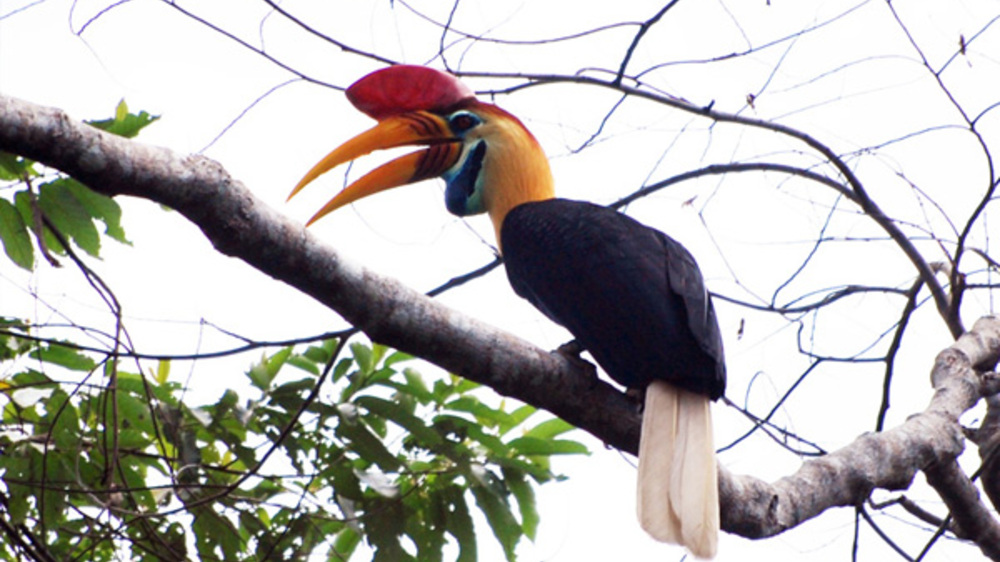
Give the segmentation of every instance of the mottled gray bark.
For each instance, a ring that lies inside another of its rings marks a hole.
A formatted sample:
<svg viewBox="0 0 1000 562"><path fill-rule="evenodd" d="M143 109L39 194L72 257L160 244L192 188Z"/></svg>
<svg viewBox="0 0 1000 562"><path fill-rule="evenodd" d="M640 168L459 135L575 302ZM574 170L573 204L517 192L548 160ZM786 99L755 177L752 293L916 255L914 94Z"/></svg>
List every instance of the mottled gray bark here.
<svg viewBox="0 0 1000 562"><path fill-rule="evenodd" d="M419 356L504 394L546 409L619 449L636 452L640 419L633 402L611 386L593 378L589 369L446 307L398 283L346 262L302 227L261 202L217 163L203 157L178 155L170 151L115 137L70 119L60 111L0 96L0 150L23 155L65 172L104 194L142 197L172 207L199 226L220 253L242 259L255 268L310 295L365 331L372 339ZM754 539L776 535L833 507L862 505L874 488L906 490L921 470L952 512L957 533L975 542L989 558L1000 561L1000 525L956 462L967 441L957 418L999 385L991 373L983 373L995 366L1000 350L1000 320L988 316L937 357L931 376L935 394L927 409L886 432L863 435L837 452L804 462L798 471L773 483L719 468L723 525L724 530Z"/></svg>

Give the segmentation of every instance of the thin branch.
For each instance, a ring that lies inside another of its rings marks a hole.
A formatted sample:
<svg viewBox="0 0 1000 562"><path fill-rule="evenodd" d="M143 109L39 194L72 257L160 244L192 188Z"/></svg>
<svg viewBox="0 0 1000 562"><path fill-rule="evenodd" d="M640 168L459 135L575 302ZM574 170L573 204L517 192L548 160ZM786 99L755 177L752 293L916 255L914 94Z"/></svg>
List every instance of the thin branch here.
<svg viewBox="0 0 1000 562"><path fill-rule="evenodd" d="M250 478L256 475L264 465L272 454L279 449L285 440L299 422L302 415L313 405L324 383L328 378L347 343L350 337L359 332L355 327L339 334L337 346L333 349L325 366L308 394L284 426L280 434L270 441L268 448L255 464L217 492L185 501L184 506L173 511L162 511L155 514L158 518L184 510L191 511L197 507L206 505L230 494L236 490Z"/></svg>
<svg viewBox="0 0 1000 562"><path fill-rule="evenodd" d="M516 46L529 46L546 45L585 38L600 33L624 27L639 27L643 23L635 21L627 21L597 26L586 30L559 36L536 39L508 39L488 36L481 34L475 34L457 29L449 21L447 24L434 19L422 12L416 9L404 0L394 0L399 4L421 19L442 30L447 28L450 33L458 35L463 38L480 42Z"/></svg>
<svg viewBox="0 0 1000 562"><path fill-rule="evenodd" d="M892 540L875 522L864 508L864 506L859 506L857 510L864 520L877 535L891 548L905 560L909 562L914 562L913 558L907 554L897 542Z"/></svg>
<svg viewBox="0 0 1000 562"><path fill-rule="evenodd" d="M108 195L133 195L168 205L199 226L220 253L239 258L261 271L310 295L365 331L374 340L418 356L506 395L550 411L623 451L637 450L640 419L632 402L616 388L593 378L585 367L468 317L398 283L348 262L297 224L265 205L216 163L201 156L180 157L170 151L113 136L69 119L64 113L0 96L0 148L58 168ZM1000 354L1000 319L984 318L939 357L932 379L936 392L927 410L880 434L865 434L841 449L804 463L798 471L773 483L720 469L720 493L724 530L749 537L773 536L837 506L857 506L866 500L873 488L895 490L909 487L916 472L929 466L948 467L963 450L964 436L957 418L978 401L986 387L973 368L990 368ZM974 536L983 540L995 536L997 522L991 518L980 521ZM991 547L979 541L980 548L992 556Z"/></svg>
<svg viewBox="0 0 1000 562"><path fill-rule="evenodd" d="M960 268L960 263L964 255L964 247L973 227L993 197L998 185L992 155L988 144L962 105L945 83L941 72L934 70L919 44L890 1L885 4L921 61L924 67L937 83L938 88L965 123L981 148L986 159L988 180L982 197L974 210L969 216L958 238L957 245L953 259L951 276L952 293L948 307L943 311L949 323L960 323L960 310L964 285ZM992 25L992 20L988 25Z"/></svg>
<svg viewBox="0 0 1000 562"><path fill-rule="evenodd" d="M305 81L341 91L345 88L319 80L301 72L272 55L268 53L265 49L256 47L245 40L213 23L189 10L185 9L175 2L165 2L166 4L192 20L233 41L242 47L260 56L276 66ZM361 55L369 56L382 62L391 63L392 61L338 44L343 50Z"/></svg>
<svg viewBox="0 0 1000 562"><path fill-rule="evenodd" d="M866 215L888 234L912 263L927 286L943 319L955 338L965 331L959 319L950 314L951 301L938 281L931 266L908 237L868 194L863 184L848 164L830 148L811 135L789 126L770 121L714 110L713 105L699 106L678 98L667 96L638 87L631 87L620 83L608 82L585 76L536 75L463 72L467 76L526 79L530 81L504 90L511 92L538 84L559 83L577 83L613 89L632 96L645 99L723 123L731 123L774 132L800 141L818 153L842 176L844 184L829 179L823 182L850 197Z"/></svg>
<svg viewBox="0 0 1000 562"><path fill-rule="evenodd" d="M640 27L626 51L621 63L618 71L612 83L615 85L620 85L628 65L643 36L672 8L680 1L678 0L672 0L663 7L651 18L643 23Z"/></svg>
<svg viewBox="0 0 1000 562"><path fill-rule="evenodd" d="M398 62L371 52L355 48L319 31L293 15L276 2L269 0L263 0L265 4L303 30L308 34L320 39L333 45L345 52L357 55L390 65L399 63Z"/></svg>
<svg viewBox="0 0 1000 562"><path fill-rule="evenodd" d="M885 359L886 366L883 378L883 387L882 398L875 426L875 431L883 431L885 420L890 405L891 385L896 363L896 358L901 347L903 337L910 320L917 307L917 297L922 284L922 279L918 279L907 292L907 300L894 333L893 338L889 346Z"/></svg>

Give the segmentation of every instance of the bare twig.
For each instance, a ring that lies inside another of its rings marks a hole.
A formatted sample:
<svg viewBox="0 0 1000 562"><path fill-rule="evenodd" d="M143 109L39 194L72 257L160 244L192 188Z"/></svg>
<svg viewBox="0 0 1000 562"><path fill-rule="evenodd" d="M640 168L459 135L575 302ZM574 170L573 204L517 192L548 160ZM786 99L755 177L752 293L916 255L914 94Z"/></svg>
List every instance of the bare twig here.
<svg viewBox="0 0 1000 562"><path fill-rule="evenodd" d="M198 225L221 253L238 257L267 274L292 285L334 309L378 341L422 357L507 395L549 410L619 449L635 452L638 438L639 417L632 403L616 389L587 375L584 368L503 332L469 318L395 282L346 261L303 229L266 206L214 162L202 157L182 157L166 150L115 137L70 120L64 113L0 96L0 149L17 153L60 169L110 195L134 195L169 205ZM724 529L749 537L771 536L798 525L832 507L861 505L874 487L892 490L907 488L918 470L931 470L941 482L962 482L949 467L963 448L964 438L957 418L978 401L986 385L973 368L990 368L1000 352L1000 320L986 317L940 356L932 378L936 393L926 411L883 433L864 435L842 449L804 463L798 471L773 483L719 469ZM959 524L978 541L993 540L997 532L996 520L989 518ZM979 515L982 510L967 494L957 493L945 501ZM987 555L993 556L992 546L977 542Z"/></svg>

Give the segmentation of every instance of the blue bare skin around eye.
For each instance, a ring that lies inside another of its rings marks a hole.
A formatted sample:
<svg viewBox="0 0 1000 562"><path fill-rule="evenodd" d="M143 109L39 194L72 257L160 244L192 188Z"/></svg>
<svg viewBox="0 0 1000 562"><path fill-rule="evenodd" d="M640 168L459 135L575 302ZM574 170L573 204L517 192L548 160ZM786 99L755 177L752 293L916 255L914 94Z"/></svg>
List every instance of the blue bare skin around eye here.
<svg viewBox="0 0 1000 562"><path fill-rule="evenodd" d="M477 209L470 208L469 204L470 198L475 194L475 188L486 152L486 145L485 141L479 141L472 150L459 169L452 177L446 177L445 203L449 212L458 216L463 216L476 213Z"/></svg>

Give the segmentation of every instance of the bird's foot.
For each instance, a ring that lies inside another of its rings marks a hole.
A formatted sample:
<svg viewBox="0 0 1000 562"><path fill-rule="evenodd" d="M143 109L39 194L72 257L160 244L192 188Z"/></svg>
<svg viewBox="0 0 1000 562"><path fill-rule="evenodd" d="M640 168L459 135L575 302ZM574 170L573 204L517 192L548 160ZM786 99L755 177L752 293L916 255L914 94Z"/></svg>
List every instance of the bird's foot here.
<svg viewBox="0 0 1000 562"><path fill-rule="evenodd" d="M645 396L645 389L635 388L628 388L625 392L626 398L632 402L637 411L641 413L643 411Z"/></svg>
<svg viewBox="0 0 1000 562"><path fill-rule="evenodd" d="M559 347L553 352L563 357L573 364L588 374L590 379L597 380L598 376L596 367L590 362L580 356L584 349L575 338Z"/></svg>

